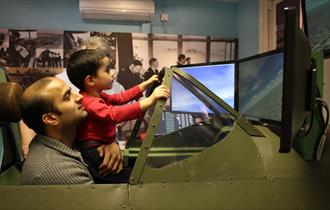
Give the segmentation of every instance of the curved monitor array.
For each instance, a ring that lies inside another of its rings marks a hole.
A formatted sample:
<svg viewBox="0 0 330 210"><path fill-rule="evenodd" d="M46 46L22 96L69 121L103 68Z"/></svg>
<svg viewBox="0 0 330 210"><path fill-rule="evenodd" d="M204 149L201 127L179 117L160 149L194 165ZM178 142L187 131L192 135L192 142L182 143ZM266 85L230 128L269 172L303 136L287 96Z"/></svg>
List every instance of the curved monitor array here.
<svg viewBox="0 0 330 210"><path fill-rule="evenodd" d="M311 69L311 49L308 38L299 26L295 8L285 8L285 35L284 50L276 50L243 59L235 63L201 64L179 67L184 71L190 74L221 98L228 104L237 109L242 114L253 119L262 120L276 123L281 125L281 137L280 152L289 152L293 143L297 136L300 129L304 124L305 119L312 111L313 104L315 100L316 84L316 72ZM172 106L172 111L187 112L199 112L186 101L179 102L180 98L172 96L172 104L185 104L187 105L178 107ZM172 88L179 90L179 87L173 86ZM235 89L239 91L235 95Z"/></svg>

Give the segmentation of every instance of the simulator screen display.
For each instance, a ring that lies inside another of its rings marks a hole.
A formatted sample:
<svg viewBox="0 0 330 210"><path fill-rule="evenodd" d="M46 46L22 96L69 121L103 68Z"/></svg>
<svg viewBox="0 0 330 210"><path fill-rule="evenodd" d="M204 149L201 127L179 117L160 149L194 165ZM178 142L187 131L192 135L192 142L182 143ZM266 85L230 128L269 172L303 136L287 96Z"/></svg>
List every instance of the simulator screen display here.
<svg viewBox="0 0 330 210"><path fill-rule="evenodd" d="M313 50L326 51L330 51L330 0L305 0L305 5L307 20L308 36L311 46Z"/></svg>
<svg viewBox="0 0 330 210"><path fill-rule="evenodd" d="M234 108L235 82L235 63L225 64L217 64L197 66L181 67L179 68L192 76L222 99L229 105ZM195 104L190 101L185 100L180 94L176 94L171 96L172 102L172 111L183 112L201 112L198 108L199 106ZM172 84L173 93L178 93L185 92L184 90L180 91L185 87L176 84Z"/></svg>
<svg viewBox="0 0 330 210"><path fill-rule="evenodd" d="M239 61L238 70L238 109L240 113L253 118L264 119L274 121L281 121L282 103L283 70L283 51L274 53L250 57Z"/></svg>

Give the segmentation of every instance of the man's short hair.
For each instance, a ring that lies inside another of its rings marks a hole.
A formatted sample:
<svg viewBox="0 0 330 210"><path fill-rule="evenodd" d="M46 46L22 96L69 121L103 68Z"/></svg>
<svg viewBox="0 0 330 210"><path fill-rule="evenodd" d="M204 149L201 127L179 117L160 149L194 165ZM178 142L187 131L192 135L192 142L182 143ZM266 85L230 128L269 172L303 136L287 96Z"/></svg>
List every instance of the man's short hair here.
<svg viewBox="0 0 330 210"><path fill-rule="evenodd" d="M149 63L150 67L153 63L157 61L157 59L155 58L151 58L149 61Z"/></svg>
<svg viewBox="0 0 330 210"><path fill-rule="evenodd" d="M95 76L97 72L97 70L101 67L103 58L107 57L107 55L103 50L85 49L86 50L81 50L77 51L71 55L68 61L67 68L67 73L68 77L72 84L74 84L77 88L81 90L85 90L84 82L85 78L89 75Z"/></svg>
<svg viewBox="0 0 330 210"><path fill-rule="evenodd" d="M92 36L84 40L81 44L79 48L79 50L88 49L96 49L105 51L107 53L110 58L111 54L111 46L109 41L101 37L96 36Z"/></svg>
<svg viewBox="0 0 330 210"><path fill-rule="evenodd" d="M187 57L183 54L180 54L178 57L178 61L179 61L186 58Z"/></svg>
<svg viewBox="0 0 330 210"><path fill-rule="evenodd" d="M55 78L53 77L46 77L37 81L28 87L24 92L22 98L20 102L20 106L22 114L22 118L25 124L30 128L39 134L45 135L45 126L43 121L42 116L47 113L52 113L61 114L61 112L54 107L54 101L53 101L41 93Z"/></svg>
<svg viewBox="0 0 330 210"><path fill-rule="evenodd" d="M142 66L142 62L139 60L134 59L132 62L133 65L136 66Z"/></svg>

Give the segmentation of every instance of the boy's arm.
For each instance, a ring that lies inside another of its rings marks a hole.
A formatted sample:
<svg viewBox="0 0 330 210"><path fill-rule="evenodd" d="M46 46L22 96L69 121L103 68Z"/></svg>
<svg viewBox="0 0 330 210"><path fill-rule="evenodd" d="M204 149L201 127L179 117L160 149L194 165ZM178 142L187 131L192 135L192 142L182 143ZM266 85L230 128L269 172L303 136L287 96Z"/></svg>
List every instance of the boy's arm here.
<svg viewBox="0 0 330 210"><path fill-rule="evenodd" d="M153 75L151 78L125 91L121 92L117 94L111 94L111 95L104 93L102 93L101 97L105 100L108 105L120 105L125 104L133 100L136 100L142 96L142 92L146 90L147 88L153 84L153 82L158 81L158 75Z"/></svg>
<svg viewBox="0 0 330 210"><path fill-rule="evenodd" d="M138 102L121 106L118 106L108 105L100 98L90 98L89 100L85 100L84 103L84 107L90 116L94 117L94 118L103 120L106 122L114 122L118 123L124 121L126 121L138 118L138 117L142 116L141 108L140 107L140 103Z"/></svg>
<svg viewBox="0 0 330 210"><path fill-rule="evenodd" d="M124 121L135 119L142 116L142 112L144 112L150 107L156 103L158 99L163 98L168 98L170 94L170 90L165 85L161 85L155 89L152 95L139 101L134 103L121 106L117 106L107 105L102 98L96 98L96 97L83 100L84 107L88 114L98 119L101 119L105 121L114 122L118 123Z"/></svg>
<svg viewBox="0 0 330 210"><path fill-rule="evenodd" d="M143 82L138 85L143 93L143 91L144 91L154 83L154 82L159 81L158 76L159 75L154 74L156 75L153 75L147 80Z"/></svg>
<svg viewBox="0 0 330 210"><path fill-rule="evenodd" d="M120 105L125 104L133 100L136 100L143 96L142 92L138 85L135 86L125 91L115 94L111 94L102 93L101 96L105 101L107 105Z"/></svg>

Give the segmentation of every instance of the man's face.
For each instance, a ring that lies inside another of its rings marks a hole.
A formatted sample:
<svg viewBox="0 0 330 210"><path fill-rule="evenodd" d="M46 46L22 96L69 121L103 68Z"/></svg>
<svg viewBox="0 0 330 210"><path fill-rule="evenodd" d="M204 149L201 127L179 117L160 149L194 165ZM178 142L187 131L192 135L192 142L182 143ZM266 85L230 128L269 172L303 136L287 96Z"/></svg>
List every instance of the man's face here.
<svg viewBox="0 0 330 210"><path fill-rule="evenodd" d="M84 109L82 105L82 96L77 93L71 92L71 88L62 80L56 78L47 86L43 92L44 96L52 101L55 109L62 114L55 114L60 126L64 127L65 126L72 126L76 125L87 116L87 112Z"/></svg>
<svg viewBox="0 0 330 210"><path fill-rule="evenodd" d="M156 59L156 61L152 63L152 68L158 69L157 68L159 67L159 63Z"/></svg>
<svg viewBox="0 0 330 210"><path fill-rule="evenodd" d="M182 59L180 59L179 62L180 64L185 65L186 63L186 59L184 58Z"/></svg>
<svg viewBox="0 0 330 210"><path fill-rule="evenodd" d="M142 67L141 65L132 65L131 69L130 67L132 73L135 74L137 74L141 71Z"/></svg>
<svg viewBox="0 0 330 210"><path fill-rule="evenodd" d="M113 88L112 87L112 86L114 78L114 72L112 71L110 71L110 61L108 57L104 57L101 62L102 62L101 66L97 71L96 76L94 76L94 79L96 88L100 90L100 91Z"/></svg>

